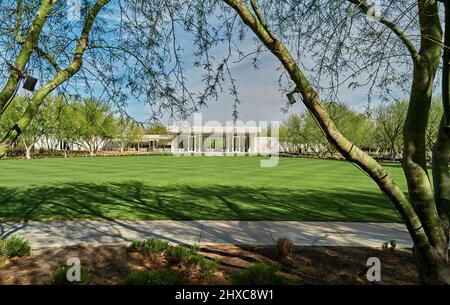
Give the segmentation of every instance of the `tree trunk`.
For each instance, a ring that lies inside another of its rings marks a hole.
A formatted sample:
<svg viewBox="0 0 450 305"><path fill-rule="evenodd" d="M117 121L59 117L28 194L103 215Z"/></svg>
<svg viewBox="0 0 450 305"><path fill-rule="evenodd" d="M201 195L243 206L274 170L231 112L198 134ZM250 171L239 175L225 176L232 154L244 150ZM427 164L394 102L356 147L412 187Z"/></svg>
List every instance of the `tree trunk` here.
<svg viewBox="0 0 450 305"><path fill-rule="evenodd" d="M41 87L33 96L24 113L12 128L7 133L0 142L0 158L2 158L21 134L22 130L25 130L36 115L45 98L59 86L67 81L81 69L83 62L83 56L89 44L89 36L95 20L98 14L110 0L97 0L97 2L91 7L89 11L77 43L72 61L65 69L59 69L55 76L48 82ZM4 108L2 104L2 98L3 92L0 92L0 108ZM43 3L56 3L53 1L42 1Z"/></svg>
<svg viewBox="0 0 450 305"><path fill-rule="evenodd" d="M424 257L421 252L414 248L414 253L419 271L420 277L423 284L432 285L450 285L450 268L448 262L448 246L440 249L434 249L431 258Z"/></svg>
<svg viewBox="0 0 450 305"><path fill-rule="evenodd" d="M51 10L56 1L41 1L41 3L35 18L26 36L25 41L23 41L22 47L14 63L15 67L19 70L23 70L27 64L30 58L32 53L37 45L42 29ZM20 74L16 71L12 70L6 84L0 92L0 116L5 111L11 102L11 99L15 94L20 78Z"/></svg>
<svg viewBox="0 0 450 305"><path fill-rule="evenodd" d="M438 7L436 1L419 1L419 10L422 38L420 55L411 44L407 44L414 61L414 72L413 87L407 121L404 128L405 142L403 167L408 181L410 200L394 182L392 178L379 163L344 137L336 127L322 103L319 94L314 89L287 48L272 31L266 22L255 0L250 1L254 13L252 13L243 0L223 0L236 11L244 22L281 63L296 86L296 91L302 95L304 104L316 119L328 140L346 159L356 164L370 176L391 201L399 212L406 225L414 243L418 264L424 283L448 283L448 261L446 257L448 245L445 241L444 229L438 216L430 182L428 178L423 148L425 144L422 132L428 121L429 104L432 94L432 85L440 59L441 49L440 45L442 32L440 26Z"/></svg>
<svg viewBox="0 0 450 305"><path fill-rule="evenodd" d="M31 149L32 148L25 146L26 154L25 156L27 160L31 159Z"/></svg>

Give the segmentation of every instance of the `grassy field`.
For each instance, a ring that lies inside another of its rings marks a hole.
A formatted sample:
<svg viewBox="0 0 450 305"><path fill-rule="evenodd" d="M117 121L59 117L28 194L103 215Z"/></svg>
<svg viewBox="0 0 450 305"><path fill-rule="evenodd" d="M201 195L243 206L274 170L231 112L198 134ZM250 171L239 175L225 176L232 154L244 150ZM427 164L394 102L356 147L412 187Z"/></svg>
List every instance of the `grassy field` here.
<svg viewBox="0 0 450 305"><path fill-rule="evenodd" d="M160 220L164 219L187 220L293 220L316 221L353 221L400 222L399 217L388 201L373 182L361 171L347 162L337 161L283 158L276 168L259 168L259 158L239 157L170 157L155 156L149 157L44 159L34 160L0 160L0 221L15 220L39 220L84 218L109 219L137 219ZM387 165L387 169L401 186L405 188L405 181L399 165Z"/></svg>

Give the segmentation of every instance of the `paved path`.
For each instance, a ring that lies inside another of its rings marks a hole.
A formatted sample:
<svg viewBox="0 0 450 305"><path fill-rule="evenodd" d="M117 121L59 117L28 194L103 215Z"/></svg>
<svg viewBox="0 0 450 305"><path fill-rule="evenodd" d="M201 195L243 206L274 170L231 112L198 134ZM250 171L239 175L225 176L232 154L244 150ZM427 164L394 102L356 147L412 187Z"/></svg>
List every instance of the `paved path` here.
<svg viewBox="0 0 450 305"><path fill-rule="evenodd" d="M412 242L404 225L400 224L316 222L272 221L93 221L84 220L80 221L8 223L0 223L0 236L7 237L14 235L26 237L34 248L80 245L126 245L133 241L147 238L153 236L164 239L174 243L221 244L227 243L238 245L273 245L280 237L288 237L295 245L306 246L356 246L379 247L384 241L395 239L399 248L407 248L412 246Z"/></svg>

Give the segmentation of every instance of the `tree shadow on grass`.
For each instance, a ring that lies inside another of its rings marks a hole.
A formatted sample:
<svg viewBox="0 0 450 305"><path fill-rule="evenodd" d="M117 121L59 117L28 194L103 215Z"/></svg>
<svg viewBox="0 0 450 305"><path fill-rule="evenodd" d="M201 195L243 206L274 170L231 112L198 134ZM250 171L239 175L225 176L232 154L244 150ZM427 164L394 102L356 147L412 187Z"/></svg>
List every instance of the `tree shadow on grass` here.
<svg viewBox="0 0 450 305"><path fill-rule="evenodd" d="M348 189L325 190L309 189L293 189L213 185L203 186L174 185L168 186L154 186L137 181L99 184L85 183L62 184L42 187L18 188L0 188L0 221L19 221L71 219L138 220L281 220L304 221L353 221L398 222L401 220L389 202L381 193L375 192L371 193Z"/></svg>

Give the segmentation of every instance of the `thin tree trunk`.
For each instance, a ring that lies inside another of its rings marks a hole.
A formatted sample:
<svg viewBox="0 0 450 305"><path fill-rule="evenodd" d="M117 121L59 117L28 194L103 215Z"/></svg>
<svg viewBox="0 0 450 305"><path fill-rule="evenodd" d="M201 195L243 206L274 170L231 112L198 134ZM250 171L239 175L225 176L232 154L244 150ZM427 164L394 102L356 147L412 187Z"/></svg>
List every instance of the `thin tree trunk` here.
<svg viewBox="0 0 450 305"><path fill-rule="evenodd" d="M89 153L91 157L95 156L95 151L94 144L88 144Z"/></svg>
<svg viewBox="0 0 450 305"><path fill-rule="evenodd" d="M434 202L433 197L429 198L429 191L431 187L423 175L427 171L423 169L419 150L419 157L409 146L405 148L406 161L404 165L409 180L410 194L418 191L419 195L413 195L416 204L423 202L422 209L419 209L423 222L409 200L382 166L371 157L345 138L336 127L324 107L318 94L313 88L286 47L271 30L264 19L255 0L250 1L254 13L253 14L242 0L223 0L237 12L243 21L257 36L261 41L278 59L285 69L296 86L296 90L302 95L305 106L310 110L326 135L329 142L348 160L356 164L372 178L393 203L400 214L406 225L415 245L416 253L420 253L420 261L425 262L431 270L431 263L435 262L439 267L434 270L444 270L439 266L449 267L439 262L437 251L441 245L443 235L441 231L442 227L438 226L433 211ZM433 1L425 2L419 2L423 32L434 32L438 27L433 17L438 19L437 3ZM431 93L431 87L419 88L423 83L416 80L432 70L422 70L423 66L415 64L415 81L416 86L413 95L419 97L421 88L427 94ZM417 126L419 133L407 133L408 143L412 143L420 149L420 131L422 124L426 124L427 118L424 122L419 122ZM439 43L426 41L430 37L425 37L422 42L424 49L430 48L436 52L427 55L427 59L434 60L433 56L440 57L440 49L436 50L435 45ZM446 284L445 270L442 275L435 278ZM411 119L416 116L410 113L410 120L406 128L414 128ZM419 106L419 99L413 99L413 104ZM420 56L414 53L410 44L409 47L416 58ZM434 74L427 74L430 78L434 79ZM420 263L418 266L426 270ZM436 68L434 64L432 62L431 67ZM427 277L422 278L427 282ZM437 242L439 247L435 247ZM419 161L417 166L414 164Z"/></svg>
<svg viewBox="0 0 450 305"><path fill-rule="evenodd" d="M0 158L4 156L12 145L17 140L23 129L24 131L34 118L45 99L52 91L72 77L81 69L83 62L83 56L89 44L89 36L95 20L98 14L110 0L98 0L91 8L87 15L88 17L85 21L82 31L76 46L72 61L64 70L59 69L55 76L35 93L23 115L1 140L0 147ZM42 1L45 2L53 3L57 1ZM0 104L1 102L1 95L0 97Z"/></svg>
<svg viewBox="0 0 450 305"><path fill-rule="evenodd" d="M26 156L25 156L27 160L31 159L31 148L28 148L30 147L25 146L26 154Z"/></svg>
<svg viewBox="0 0 450 305"><path fill-rule="evenodd" d="M50 1L42 0L36 16L24 41L21 49L15 61L15 67L20 70L23 70L27 64L30 58L32 53L36 47L43 27L50 12L53 6L58 1ZM0 92L0 115L6 110L9 105L8 101L12 98L19 82L20 78L18 71L11 71L11 72L7 82Z"/></svg>

